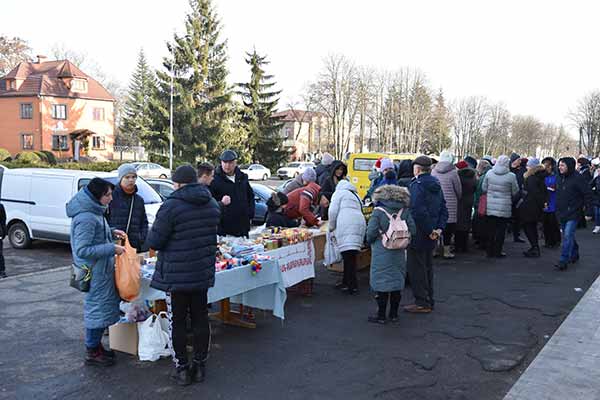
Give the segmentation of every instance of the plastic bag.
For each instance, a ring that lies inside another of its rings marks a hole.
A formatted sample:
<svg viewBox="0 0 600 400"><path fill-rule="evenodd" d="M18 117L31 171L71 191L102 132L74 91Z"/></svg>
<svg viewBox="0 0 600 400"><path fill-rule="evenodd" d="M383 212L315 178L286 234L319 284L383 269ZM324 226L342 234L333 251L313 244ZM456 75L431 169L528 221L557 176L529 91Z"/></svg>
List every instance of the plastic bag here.
<svg viewBox="0 0 600 400"><path fill-rule="evenodd" d="M140 290L140 278L141 272L139 259L137 255L136 249L132 248L127 237L125 237L124 242L125 252L121 255L116 256L115 275L115 283L120 296L122 299L130 302L134 300L138 297Z"/></svg>
<svg viewBox="0 0 600 400"><path fill-rule="evenodd" d="M141 361L155 361L162 357L170 356L171 354L169 347L169 339L166 317L166 313L162 312L158 315L153 315L143 322L139 322L137 325L139 339L138 344L138 356Z"/></svg>
<svg viewBox="0 0 600 400"><path fill-rule="evenodd" d="M332 232L327 231L326 236L326 243L324 251L324 265L331 265L342 261L342 256L337 244L335 237Z"/></svg>

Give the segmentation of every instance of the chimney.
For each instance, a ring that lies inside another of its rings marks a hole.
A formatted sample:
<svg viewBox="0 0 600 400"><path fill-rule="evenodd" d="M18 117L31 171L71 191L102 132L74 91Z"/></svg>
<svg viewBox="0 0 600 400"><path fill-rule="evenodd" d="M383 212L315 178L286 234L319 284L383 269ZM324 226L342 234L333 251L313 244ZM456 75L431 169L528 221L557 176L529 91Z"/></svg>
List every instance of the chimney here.
<svg viewBox="0 0 600 400"><path fill-rule="evenodd" d="M37 64L41 64L46 58L47 60L47 57L43 55L39 55L35 56L37 57Z"/></svg>

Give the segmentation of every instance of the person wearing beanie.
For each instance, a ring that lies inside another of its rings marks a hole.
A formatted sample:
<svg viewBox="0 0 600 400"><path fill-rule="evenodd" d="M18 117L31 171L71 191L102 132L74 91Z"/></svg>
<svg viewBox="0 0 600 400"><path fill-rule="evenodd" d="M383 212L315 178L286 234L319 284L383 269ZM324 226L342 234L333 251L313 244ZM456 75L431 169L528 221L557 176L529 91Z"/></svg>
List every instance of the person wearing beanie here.
<svg viewBox="0 0 600 400"><path fill-rule="evenodd" d="M456 168L453 163L454 157L449 151L443 151L440 156L440 160L431 173L433 177L437 178L440 183L448 212L448 219L443 232L443 257L446 259L453 259L455 256L451 249L452 243L456 229L458 209L458 204L462 196L462 185Z"/></svg>
<svg viewBox="0 0 600 400"><path fill-rule="evenodd" d="M335 159L330 153L324 152L321 158L321 163L317 166L316 171L317 178L316 181L321 187L325 180L329 176L331 172L330 167Z"/></svg>
<svg viewBox="0 0 600 400"><path fill-rule="evenodd" d="M530 249L524 252L525 257L532 257L536 258L540 257L540 253L538 229L538 225L543 219L543 212L545 205L549 202L548 192L546 188L545 179L547 176L546 168L541 164L537 158L530 158L527 163L527 171L524 176L525 180L524 184L523 197L518 205L518 210L525 234L530 244Z"/></svg>
<svg viewBox="0 0 600 400"><path fill-rule="evenodd" d="M471 156L466 156L464 159L464 161L468 164L470 168L475 169L477 168L478 161L473 157Z"/></svg>
<svg viewBox="0 0 600 400"><path fill-rule="evenodd" d="M210 186L210 190L213 196L216 200L225 204L224 199L229 200L229 205L223 207L221 217L221 222L219 226L219 235L224 236L228 235L238 237L248 237L251 225L255 212L255 199L254 192L249 182L248 175L242 172L237 165L237 154L232 150L225 150L220 157L220 161L221 165L216 169L214 179Z"/></svg>
<svg viewBox="0 0 600 400"><path fill-rule="evenodd" d="M151 283L151 287L166 292L167 311L172 325L169 331L170 346L175 367L171 378L178 384L183 386L204 380L210 342L210 329L208 315L208 289L214 285L217 244L217 234L222 210L206 185L198 183L197 171L190 165L184 165L177 168L172 177L175 190L163 203L158 211L156 218L148 237L148 245L158 252L156 267ZM187 323L189 317L193 336L193 357L189 361L187 351Z"/></svg>
<svg viewBox="0 0 600 400"><path fill-rule="evenodd" d="M517 180L519 191L515 200L515 205L518 203L522 196L522 192L524 183L524 175L526 171L525 165L520 155L516 153L512 153L510 157L510 170L515 176ZM521 226L520 215L516 208L513 206L512 215L512 229L513 239L515 243L522 243L526 242L520 237Z"/></svg>
<svg viewBox="0 0 600 400"><path fill-rule="evenodd" d="M301 174L297 176L291 180L283 187L282 192L287 195L288 195L293 191L299 188L305 187L308 183L317 181L317 175L315 169L309 167Z"/></svg>
<svg viewBox="0 0 600 400"><path fill-rule="evenodd" d="M461 196L458 201L456 230L455 237L455 252L460 253L467 253L469 245L469 233L472 229L472 218L475 192L478 184L477 173L474 168L471 168L469 163L463 160L457 163L458 175L461 185Z"/></svg>
<svg viewBox="0 0 600 400"><path fill-rule="evenodd" d="M364 199L371 198L375 190L379 187L385 185L397 185L397 180L395 167L393 161L389 158L382 158L380 164L380 172L377 177L371 181L371 185Z"/></svg>
<svg viewBox="0 0 600 400"><path fill-rule="evenodd" d="M289 218L296 220L304 219L305 223L308 227L316 226L320 226L322 223L312 210L315 207L320 206L325 207L329 205L326 198L320 195L321 187L314 182L310 182L304 187L299 188L288 194L288 203L284 209L285 215Z"/></svg>
<svg viewBox="0 0 600 400"><path fill-rule="evenodd" d="M123 231L128 235L129 244L139 252L146 252L148 248L145 243L148 232L148 221L144 201L142 197L137 193L138 189L136 184L137 178L137 172L134 164L122 164L118 169L118 182L113 193L113 199L109 206L107 219L111 228Z"/></svg>
<svg viewBox="0 0 600 400"><path fill-rule="evenodd" d="M557 163L555 159L551 157L545 157L542 161L546 171L545 185L548 195L548 200L544 207L543 220L543 228L545 244L544 245L545 248L555 248L559 246L561 241L561 234L556 212L556 197L557 173Z"/></svg>
<svg viewBox="0 0 600 400"><path fill-rule="evenodd" d="M470 168L470 164L465 161L466 160L462 160L455 164L457 169L461 170L466 168Z"/></svg>
<svg viewBox="0 0 600 400"><path fill-rule="evenodd" d="M284 208L288 203L288 196L281 192L273 192L270 199L267 201L268 213L266 221L266 227L278 227L291 228L299 226L299 221L289 218L285 215Z"/></svg>
<svg viewBox="0 0 600 400"><path fill-rule="evenodd" d="M492 156L488 155L486 155L482 157L482 160L484 160L488 162L491 168L492 167L493 167L495 163L495 161Z"/></svg>
<svg viewBox="0 0 600 400"><path fill-rule="evenodd" d="M330 175L325 179L321 188L321 193L327 200L330 203L338 185L341 181L345 180L348 172L346 164L340 161L335 160L331 165L330 170ZM328 220L328 209L325 207L320 210L320 214L323 220Z"/></svg>

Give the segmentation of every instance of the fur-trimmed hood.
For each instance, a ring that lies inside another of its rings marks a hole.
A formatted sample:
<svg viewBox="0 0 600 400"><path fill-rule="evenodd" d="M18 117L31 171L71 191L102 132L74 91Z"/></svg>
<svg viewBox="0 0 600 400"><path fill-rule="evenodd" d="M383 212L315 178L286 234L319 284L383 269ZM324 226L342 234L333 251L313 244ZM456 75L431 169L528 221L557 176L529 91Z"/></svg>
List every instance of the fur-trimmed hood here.
<svg viewBox="0 0 600 400"><path fill-rule="evenodd" d="M404 204L407 208L410 204L410 192L406 188L394 185L383 185L376 189L373 195L373 200L377 202L384 202L388 201L405 203Z"/></svg>
<svg viewBox="0 0 600 400"><path fill-rule="evenodd" d="M545 173L545 166L543 165L538 165L534 167L527 170L524 176L525 179L529 177L530 176L535 175L542 172Z"/></svg>

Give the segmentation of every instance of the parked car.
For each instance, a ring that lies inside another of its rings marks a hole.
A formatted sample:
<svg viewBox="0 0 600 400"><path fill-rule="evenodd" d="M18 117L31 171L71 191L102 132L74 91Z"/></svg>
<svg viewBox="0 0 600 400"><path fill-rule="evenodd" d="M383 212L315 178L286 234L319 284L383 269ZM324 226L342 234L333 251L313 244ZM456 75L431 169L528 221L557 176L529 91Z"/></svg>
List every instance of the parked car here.
<svg viewBox="0 0 600 400"><path fill-rule="evenodd" d="M70 170L24 168L22 169L5 169L0 175L0 196L7 213L8 238L12 247L18 249L28 248L33 240L43 240L69 243L71 220L66 214L66 205L71 198L94 177L100 177L109 181L114 184L118 183L118 174L101 172ZM137 181L138 193L144 200L148 221L151 226L154 221L156 214L162 202L160 195L148 184L143 179Z"/></svg>
<svg viewBox="0 0 600 400"><path fill-rule="evenodd" d="M274 190L264 185L252 183L251 186L254 192L255 200L255 213L253 221L252 221L254 225L261 225L265 223L267 218L268 208L266 204Z"/></svg>
<svg viewBox="0 0 600 400"><path fill-rule="evenodd" d="M171 195L175 189L173 183L170 179L159 179L147 178L149 179L144 179L155 191L159 193L162 198L165 199Z"/></svg>
<svg viewBox="0 0 600 400"><path fill-rule="evenodd" d="M131 163L135 165L138 176L145 178L159 178L164 179L171 178L171 171L168 169L163 167L158 164L154 163L142 162L138 162L134 163Z"/></svg>
<svg viewBox="0 0 600 400"><path fill-rule="evenodd" d="M242 165L240 168L242 172L247 174L250 180L261 180L265 181L271 177L271 171L262 165L258 164L252 164L248 165Z"/></svg>
<svg viewBox="0 0 600 400"><path fill-rule="evenodd" d="M280 168L277 172L278 177L283 180L284 179L294 178L301 174L308 168L315 168L315 164L311 162L293 162L284 167Z"/></svg>

